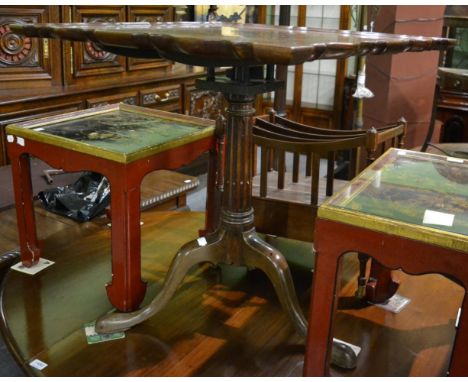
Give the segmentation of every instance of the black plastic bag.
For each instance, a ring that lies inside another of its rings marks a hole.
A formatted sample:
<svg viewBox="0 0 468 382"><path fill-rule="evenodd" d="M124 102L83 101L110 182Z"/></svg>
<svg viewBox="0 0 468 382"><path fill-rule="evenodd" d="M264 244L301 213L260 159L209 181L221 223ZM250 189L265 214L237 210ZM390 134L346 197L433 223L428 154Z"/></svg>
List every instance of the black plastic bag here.
<svg viewBox="0 0 468 382"><path fill-rule="evenodd" d="M79 222L85 222L103 213L105 209L110 203L110 186L108 180L102 174L91 172L86 172L73 184L63 187L58 187L39 192L38 196L44 206L47 210L72 219Z"/></svg>

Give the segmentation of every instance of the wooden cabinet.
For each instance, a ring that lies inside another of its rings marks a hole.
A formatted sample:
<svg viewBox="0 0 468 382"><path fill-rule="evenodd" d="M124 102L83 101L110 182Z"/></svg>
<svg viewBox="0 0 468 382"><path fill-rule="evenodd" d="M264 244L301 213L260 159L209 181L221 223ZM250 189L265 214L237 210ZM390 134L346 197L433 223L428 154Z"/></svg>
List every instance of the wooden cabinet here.
<svg viewBox="0 0 468 382"><path fill-rule="evenodd" d="M445 52L441 55L441 66L438 73L440 89L440 93L437 106L437 112L436 119L441 125L439 138L440 142L468 142L468 38L468 6L464 5L447 5L445 12L444 19L443 36L457 39L457 46Z"/></svg>
<svg viewBox="0 0 468 382"><path fill-rule="evenodd" d="M440 93L437 105L437 113L436 118L441 125L439 139L440 142L468 142L468 70L463 69L439 68L439 77Z"/></svg>
<svg viewBox="0 0 468 382"><path fill-rule="evenodd" d="M131 80L146 74L150 76L155 71L163 72L171 65L170 61L163 59L150 59L128 58L104 51L91 41L84 43L62 41L64 51L63 58L63 64L66 84L88 83L91 81L99 83L113 79L126 80ZM62 6L62 22L84 22L88 23L99 22L115 23L120 22L149 22L172 21L174 10L172 6Z"/></svg>
<svg viewBox="0 0 468 382"><path fill-rule="evenodd" d="M59 21L59 6L0 6L0 79L1 89L24 86L26 80L29 87L44 87L60 84L62 80L61 71L60 55L56 53L60 51L60 41L40 40L21 36L14 33L9 29L9 24L16 23L43 23Z"/></svg>
<svg viewBox="0 0 468 382"><path fill-rule="evenodd" d="M92 6L88 5L72 6L0 6L0 166L9 163L5 149L5 126L11 123L82 109L120 102L191 115L189 98L194 89L193 84L196 78L204 75L204 69L174 63L164 59L150 59L128 58L105 52L92 43L73 43L65 41L27 38L12 33L8 27L11 23L64 22L120 22L124 21L143 22L169 21L183 18L184 7L164 6Z"/></svg>
<svg viewBox="0 0 468 382"><path fill-rule="evenodd" d="M79 22L91 23L96 22L145 22L172 21L176 14L173 6L100 6L80 5L77 6L0 6L0 80L3 88L7 87L12 88L24 86L24 81L28 81L28 87L44 87L62 85L67 86L76 85L96 87L98 84L116 80L125 81L151 77L155 71L165 73L173 63L164 59L150 59L128 58L105 51L92 42L83 43L23 37L10 31L9 24L16 23Z"/></svg>
<svg viewBox="0 0 468 382"><path fill-rule="evenodd" d="M94 77L98 76L125 72L126 68L126 62L125 57L120 56L104 51L90 41L84 43L63 41L65 82L71 84L84 77ZM100 22L113 23L126 21L126 13L125 6L103 6L99 7L85 6L64 6L62 10L63 14L62 22L76 22L91 23Z"/></svg>
<svg viewBox="0 0 468 382"><path fill-rule="evenodd" d="M127 21L132 22L166 22L174 20L174 9L170 6L129 6L127 9ZM129 57L127 60L127 70L131 71L145 69L159 69L167 67L171 63L164 59L151 59L133 58Z"/></svg>

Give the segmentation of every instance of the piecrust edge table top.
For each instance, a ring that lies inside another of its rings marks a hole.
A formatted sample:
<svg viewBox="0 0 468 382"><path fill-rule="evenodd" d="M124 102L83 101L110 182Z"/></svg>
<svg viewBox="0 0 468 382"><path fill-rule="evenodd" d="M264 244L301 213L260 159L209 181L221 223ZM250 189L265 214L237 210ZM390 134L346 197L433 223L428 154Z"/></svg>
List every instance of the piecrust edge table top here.
<svg viewBox="0 0 468 382"><path fill-rule="evenodd" d="M444 38L389 34L370 32L357 32L346 30L332 30L303 27L291 27L254 24L234 24L215 22L190 22L150 23L140 22L138 23L111 23L17 24L11 24L12 31L32 37L55 38L74 41L82 41L91 40L105 50L118 54L140 57L162 57L186 64L205 66L225 66L275 64L293 65L318 59L327 59L344 58L357 55L396 53L412 51L441 50L456 45L456 40Z"/></svg>

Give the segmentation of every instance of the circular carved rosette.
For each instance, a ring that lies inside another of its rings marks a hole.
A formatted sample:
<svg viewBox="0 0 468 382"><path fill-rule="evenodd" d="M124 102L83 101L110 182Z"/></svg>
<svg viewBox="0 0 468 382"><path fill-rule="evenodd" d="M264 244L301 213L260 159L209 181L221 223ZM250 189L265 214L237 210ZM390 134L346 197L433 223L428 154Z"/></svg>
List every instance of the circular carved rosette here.
<svg viewBox="0 0 468 382"><path fill-rule="evenodd" d="M26 37L13 33L10 29L8 24L0 24L0 62L9 65L20 65L29 59L33 53L33 46L31 37Z"/></svg>
<svg viewBox="0 0 468 382"><path fill-rule="evenodd" d="M84 49L84 63L101 62L111 62L115 60L116 56L115 54L106 51L102 49L93 42L89 41L83 43ZM111 16L107 17L84 17L81 22L90 23L114 23L118 21L115 17Z"/></svg>
<svg viewBox="0 0 468 382"><path fill-rule="evenodd" d="M89 58L96 61L110 61L114 59L115 55L109 52L103 50L93 43L94 42L89 41L84 44L86 52Z"/></svg>

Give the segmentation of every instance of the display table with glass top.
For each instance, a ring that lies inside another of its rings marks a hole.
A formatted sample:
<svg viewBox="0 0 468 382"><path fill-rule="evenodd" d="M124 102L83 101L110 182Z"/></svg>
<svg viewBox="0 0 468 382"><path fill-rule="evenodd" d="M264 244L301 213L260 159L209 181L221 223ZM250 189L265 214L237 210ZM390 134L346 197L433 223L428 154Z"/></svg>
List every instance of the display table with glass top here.
<svg viewBox="0 0 468 382"><path fill-rule="evenodd" d="M394 269L402 268L406 273L414 274L441 273L468 289L468 161L461 159L405 150L391 149L357 177L350 184L319 207L315 234L316 264L313 282L305 367L305 374L309 376L322 376L328 373L328 352L336 303L336 282L341 256L347 252L366 253L385 266ZM449 372L451 376L468 376L468 314L466 310L468 301L464 298Z"/></svg>
<svg viewBox="0 0 468 382"><path fill-rule="evenodd" d="M196 263L205 262L230 264L263 270L272 282L280 301L300 334L305 337L307 330L307 323L298 303L288 265L281 253L259 237L255 231L251 198L252 188L252 129L253 103L257 94L273 91L285 84L274 79L274 64L293 65L313 60L344 58L357 55L395 53L411 51L438 50L454 45L455 41L449 39L387 34L245 24L232 24L215 22L205 23L142 23L91 24L22 24L10 25L13 31L32 37L57 38L66 40L83 41L91 40L101 49L122 55L138 57L163 57L183 64L207 66L207 78L196 83L198 89L222 92L227 101L225 130L226 134L223 192L219 227L205 238L188 243L177 254L168 272L162 290L149 305L133 313L113 313L98 320L96 328L102 332L120 331L139 323L162 309L172 297L188 270ZM250 66L266 65L265 78L261 80L250 78ZM215 78L215 67L233 66L231 77Z"/></svg>
<svg viewBox="0 0 468 382"><path fill-rule="evenodd" d="M214 122L207 120L122 104L59 115L6 127L9 155L11 160L16 206L21 258L24 266L32 266L40 260L41 246L37 238L36 232L31 183L29 155L40 158L52 166L69 172L86 170L103 174L108 180L111 187L112 239L112 280L107 286L108 297L113 305L121 311L132 311L138 308L145 294L146 284L141 280L140 239L140 185L144 176L152 171L160 169L174 169L190 162L206 151L215 149Z"/></svg>

